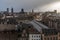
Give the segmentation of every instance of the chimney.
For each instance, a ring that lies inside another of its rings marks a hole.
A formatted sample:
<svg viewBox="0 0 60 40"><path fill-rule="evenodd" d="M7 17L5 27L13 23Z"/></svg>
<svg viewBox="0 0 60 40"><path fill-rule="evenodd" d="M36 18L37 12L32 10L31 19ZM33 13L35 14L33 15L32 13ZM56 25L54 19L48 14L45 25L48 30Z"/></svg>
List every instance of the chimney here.
<svg viewBox="0 0 60 40"><path fill-rule="evenodd" d="M13 8L11 8L11 13L13 13Z"/></svg>
<svg viewBox="0 0 60 40"><path fill-rule="evenodd" d="M9 8L7 8L7 13L9 13Z"/></svg>

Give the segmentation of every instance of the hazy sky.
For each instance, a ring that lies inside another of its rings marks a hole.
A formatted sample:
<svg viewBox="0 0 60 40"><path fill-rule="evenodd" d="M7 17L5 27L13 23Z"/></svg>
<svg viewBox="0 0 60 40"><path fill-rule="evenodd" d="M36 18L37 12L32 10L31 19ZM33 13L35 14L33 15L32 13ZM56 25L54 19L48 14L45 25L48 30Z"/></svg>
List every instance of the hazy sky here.
<svg viewBox="0 0 60 40"><path fill-rule="evenodd" d="M10 10L13 6L15 12L16 11L20 11L21 8L23 8L27 11L31 11L31 9L40 10L46 11L42 9L44 8L44 6L52 3L55 2L60 1L58 0L0 0L0 11L3 11L7 9L5 8L10 8ZM47 10L48 10L48 9L47 8Z"/></svg>

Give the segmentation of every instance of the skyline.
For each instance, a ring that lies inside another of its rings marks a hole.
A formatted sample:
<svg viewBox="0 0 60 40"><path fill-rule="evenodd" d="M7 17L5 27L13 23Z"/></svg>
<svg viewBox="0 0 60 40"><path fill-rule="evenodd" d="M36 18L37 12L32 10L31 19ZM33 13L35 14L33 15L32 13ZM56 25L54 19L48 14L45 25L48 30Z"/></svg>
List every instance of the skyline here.
<svg viewBox="0 0 60 40"><path fill-rule="evenodd" d="M53 8L53 9L52 9L52 6L51 7L48 6L49 4L52 4L56 2L59 2L60 0L0 0L0 11L5 11L6 10L6 8L9 8L9 9L13 7L14 8L14 11L18 11L19 12L21 8L24 8L26 11L30 11L33 9L36 11L37 10L37 11L51 11L51 8L52 10L60 10L60 8L59 9L56 8L56 9ZM60 7L60 6L59 6Z"/></svg>

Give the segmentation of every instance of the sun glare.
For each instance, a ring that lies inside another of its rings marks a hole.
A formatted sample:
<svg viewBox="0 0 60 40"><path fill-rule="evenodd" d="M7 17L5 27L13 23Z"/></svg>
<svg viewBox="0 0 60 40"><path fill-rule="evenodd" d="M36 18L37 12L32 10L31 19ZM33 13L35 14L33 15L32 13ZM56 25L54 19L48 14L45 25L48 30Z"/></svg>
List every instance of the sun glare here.
<svg viewBox="0 0 60 40"><path fill-rule="evenodd" d="M56 2L56 3L51 4L52 9L60 9L60 2Z"/></svg>
<svg viewBox="0 0 60 40"><path fill-rule="evenodd" d="M36 10L37 12L39 8L40 11L50 11L57 10L57 12L60 12L60 1L58 2L56 2L44 5L40 7L36 8L35 12Z"/></svg>
<svg viewBox="0 0 60 40"><path fill-rule="evenodd" d="M46 5L41 8L42 9L45 11L49 11L50 9L50 11L57 10L57 12L60 12L60 2L53 2L55 3L51 3Z"/></svg>

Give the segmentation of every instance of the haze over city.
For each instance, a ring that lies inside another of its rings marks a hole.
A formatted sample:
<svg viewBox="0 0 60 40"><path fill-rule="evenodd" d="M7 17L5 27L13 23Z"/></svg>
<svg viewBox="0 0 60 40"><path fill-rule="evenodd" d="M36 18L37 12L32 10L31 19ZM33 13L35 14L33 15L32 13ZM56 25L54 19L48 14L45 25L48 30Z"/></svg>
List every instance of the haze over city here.
<svg viewBox="0 0 60 40"><path fill-rule="evenodd" d="M0 0L0 40L60 40L60 12L59 14L60 10L60 0Z"/></svg>
<svg viewBox="0 0 60 40"><path fill-rule="evenodd" d="M60 2L59 2L60 0L4 0L0 0L0 11L5 11L7 7L8 8L12 8L13 6L15 12L16 11L20 11L21 8L24 8L26 12L27 11L31 11L33 9L36 11L47 11L58 10L59 13L60 7L59 9L60 5L59 6ZM59 5L54 5L56 4L58 3L58 4ZM57 6L58 6L59 7L57 7Z"/></svg>

